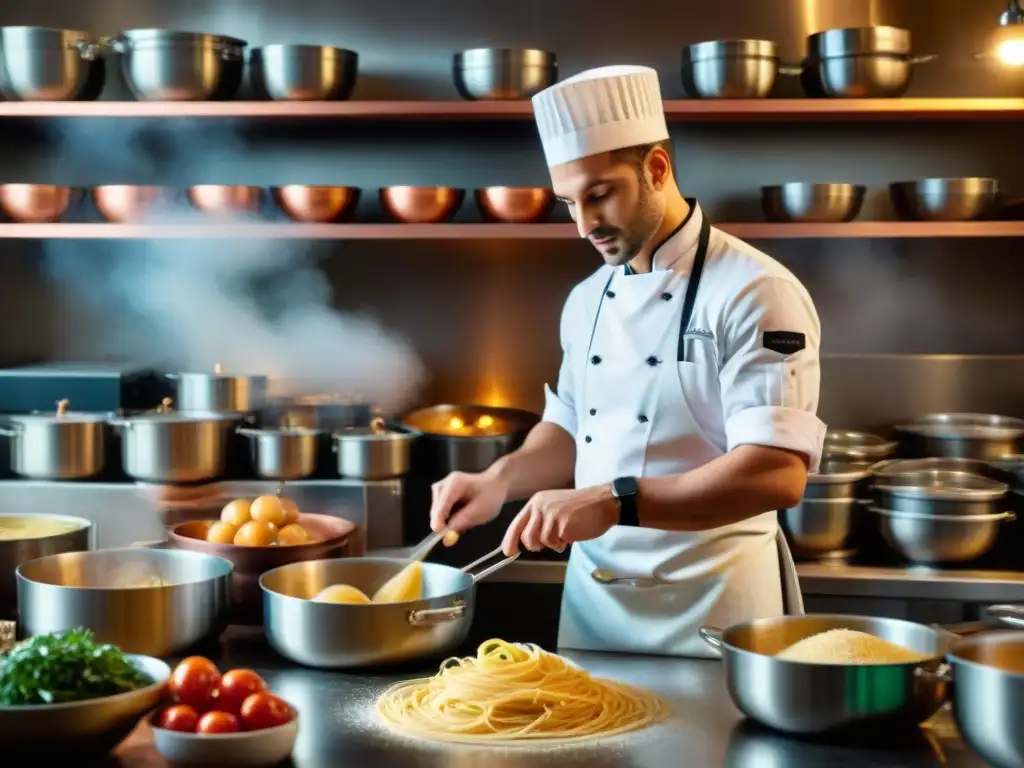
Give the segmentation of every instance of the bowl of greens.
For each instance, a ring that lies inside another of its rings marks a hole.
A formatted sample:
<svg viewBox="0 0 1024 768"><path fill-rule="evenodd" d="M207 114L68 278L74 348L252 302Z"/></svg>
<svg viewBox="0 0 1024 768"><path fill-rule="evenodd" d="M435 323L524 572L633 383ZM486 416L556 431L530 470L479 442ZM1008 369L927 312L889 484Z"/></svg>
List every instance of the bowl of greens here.
<svg viewBox="0 0 1024 768"><path fill-rule="evenodd" d="M13 751L31 753L34 757L44 753L70 753L77 756L107 754L123 741L143 717L160 704L170 672L168 665L156 658L122 653L117 647L96 643L90 630L77 628L63 632L38 635L16 645L0 657L0 754L9 755Z"/></svg>

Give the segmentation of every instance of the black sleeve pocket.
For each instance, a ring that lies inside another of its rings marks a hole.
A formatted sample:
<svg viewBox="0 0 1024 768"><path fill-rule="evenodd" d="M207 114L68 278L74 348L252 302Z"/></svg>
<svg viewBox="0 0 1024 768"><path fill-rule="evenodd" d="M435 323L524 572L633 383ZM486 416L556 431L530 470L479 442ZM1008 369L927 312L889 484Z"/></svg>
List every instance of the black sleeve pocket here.
<svg viewBox="0 0 1024 768"><path fill-rule="evenodd" d="M788 331L765 331L763 334L763 347L770 350L784 355L795 354L806 348L806 338L804 333Z"/></svg>

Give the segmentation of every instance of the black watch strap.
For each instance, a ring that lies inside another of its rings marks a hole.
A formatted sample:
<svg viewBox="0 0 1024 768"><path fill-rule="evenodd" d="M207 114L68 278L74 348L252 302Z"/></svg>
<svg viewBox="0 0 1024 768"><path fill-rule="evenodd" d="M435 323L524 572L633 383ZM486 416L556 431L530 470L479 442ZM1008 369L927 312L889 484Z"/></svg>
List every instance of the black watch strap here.
<svg viewBox="0 0 1024 768"><path fill-rule="evenodd" d="M618 525L636 527L640 525L637 506L638 486L636 478L627 476L615 479L612 484L613 493L619 502L620 510L620 517Z"/></svg>

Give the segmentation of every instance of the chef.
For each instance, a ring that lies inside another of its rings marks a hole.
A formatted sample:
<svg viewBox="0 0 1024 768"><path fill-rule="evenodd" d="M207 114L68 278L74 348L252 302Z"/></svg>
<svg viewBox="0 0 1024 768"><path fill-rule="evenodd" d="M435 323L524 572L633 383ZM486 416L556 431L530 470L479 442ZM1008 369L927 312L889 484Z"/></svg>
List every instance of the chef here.
<svg viewBox="0 0 1024 768"><path fill-rule="evenodd" d="M432 529L462 531L492 520L505 502L529 499L505 533L504 552L572 547L566 575L558 637L559 647L689 656L715 656L699 637L698 628L804 611L791 554L777 524L777 511L800 502L809 472L818 470L826 426L818 419L820 323L809 294L793 274L759 250L714 228L697 201L679 192L657 74L644 66L614 66L585 71L534 96L535 116L555 192L605 263L570 292L560 319L563 358L555 391L547 387L544 415L520 448L479 474L452 473L433 487Z"/></svg>

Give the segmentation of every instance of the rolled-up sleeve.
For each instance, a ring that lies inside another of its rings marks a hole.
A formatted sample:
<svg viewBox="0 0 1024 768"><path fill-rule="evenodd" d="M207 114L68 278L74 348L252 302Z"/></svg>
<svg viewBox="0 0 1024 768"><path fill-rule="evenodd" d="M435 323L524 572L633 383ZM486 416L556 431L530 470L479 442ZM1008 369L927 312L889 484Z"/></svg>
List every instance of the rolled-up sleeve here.
<svg viewBox="0 0 1024 768"><path fill-rule="evenodd" d="M552 390L550 386L545 383L545 406L542 420L558 425L575 438L577 430L577 418L575 404L571 340L572 324L570 314L572 294L563 309L560 324L560 340L563 354L556 389Z"/></svg>
<svg viewBox="0 0 1024 768"><path fill-rule="evenodd" d="M790 278L765 274L751 281L734 297L724 317L723 361L719 372L728 450L740 445L760 445L787 449L807 455L810 473L819 469L826 427L816 416L820 385L820 323L809 294ZM790 349L782 348L779 339L792 345Z"/></svg>

